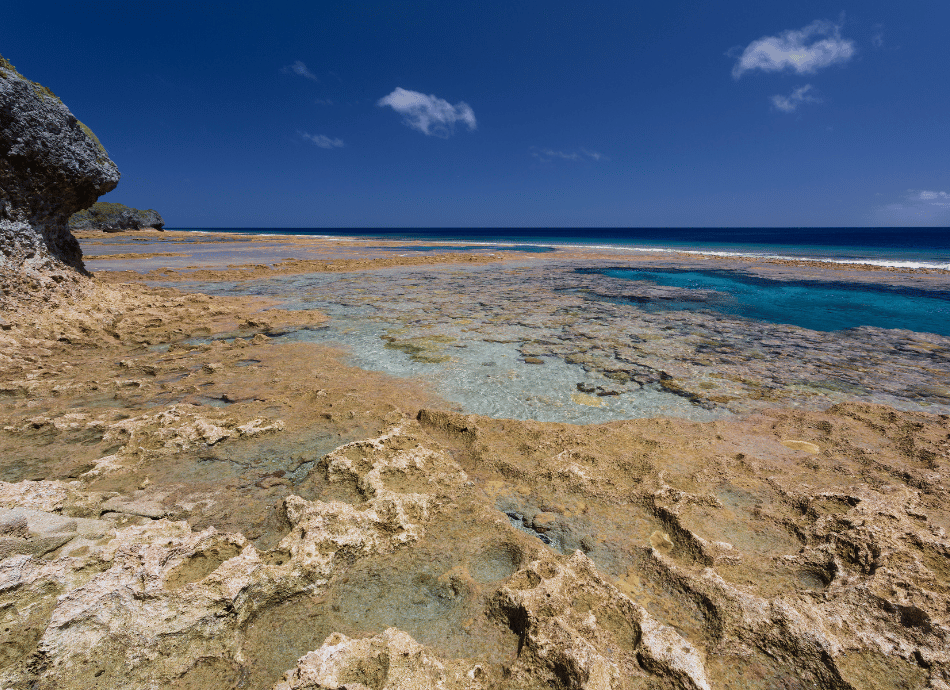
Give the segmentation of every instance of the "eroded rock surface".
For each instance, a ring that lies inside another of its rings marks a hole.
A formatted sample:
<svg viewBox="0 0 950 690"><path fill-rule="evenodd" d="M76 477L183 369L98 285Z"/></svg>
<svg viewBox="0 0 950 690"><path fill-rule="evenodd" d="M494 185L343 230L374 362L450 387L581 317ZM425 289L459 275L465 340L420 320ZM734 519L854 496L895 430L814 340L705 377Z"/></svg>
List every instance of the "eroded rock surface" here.
<svg viewBox="0 0 950 690"><path fill-rule="evenodd" d="M588 609L598 621L626 609L627 668L621 643L611 644L611 659L628 679L635 664L690 687L828 687L833 688L944 687L950 662L946 575L950 557L946 532L950 519L945 500L950 443L945 418L905 415L874 405L846 404L822 413L773 412L743 422L693 426L698 436L670 420L608 424L593 434L568 425L540 425L424 411L423 426L453 446L464 470L494 488L495 501L515 526L566 555L578 547L590 557L571 556L567 580L561 564L538 562L512 579L496 601L521 628L524 641L519 662L531 654L535 636L553 655L583 645L582 616ZM612 584L686 642L655 646L672 651L662 671L648 649L636 647L644 616L599 584L593 565L614 577ZM570 680L563 687L579 687L605 669L590 650L587 666L559 662ZM818 454L780 444L792 432L812 439ZM530 603L547 613L534 620Z"/></svg>
<svg viewBox="0 0 950 690"><path fill-rule="evenodd" d="M21 290L41 291L45 283L53 285L73 277L64 267L83 270L82 251L66 224L70 215L89 206L101 195L116 188L120 173L98 140L50 90L25 78L7 61L0 56L0 208L0 269L4 278L4 302ZM28 283L14 287L12 274Z"/></svg>
<svg viewBox="0 0 950 690"><path fill-rule="evenodd" d="M930 468L903 483L887 477L887 444L903 421L880 407L843 407L832 417L854 444L878 443L881 460L862 481L851 481L839 441L825 441L821 452L840 469L830 476L815 471L812 486L801 481L811 454L766 443L769 459L722 457L722 448L755 436L725 433L718 448L704 447L710 462L685 473L673 462L662 473L650 468L669 452L696 451L696 436L658 448L664 424L613 425L590 437L584 427L516 423L426 412L421 424L403 418L375 438L345 444L324 457L312 472L353 488L351 501L310 501L290 493L282 503L289 529L274 549L258 550L242 536L162 519L121 526L100 494L99 519L64 517L90 511L89 496L77 490L81 483L29 482L2 485L0 497L8 508L0 517L7 551L1 563L0 601L7 629L21 631L8 649L3 681L7 687L189 687L360 688L607 688L946 687L948 662L946 509L940 504L947 464L925 452L947 442L937 421L918 421L916 451ZM510 494L544 509L524 508L525 529L496 508ZM423 644L394 620L422 635L445 620L469 642L430 637ZM608 462L622 446L644 458L640 465ZM279 638L300 624L308 627L300 646ZM497 441L501 430L520 450L514 454ZM768 424L808 423L787 415ZM538 537L561 532L553 546ZM296 657L270 650L290 646Z"/></svg>
<svg viewBox="0 0 950 690"><path fill-rule="evenodd" d="M32 312L12 311L0 340L0 678L2 688L195 688L326 689L757 688L947 688L950 644L950 510L947 505L950 447L947 417L847 399L822 411L771 407L702 424L661 417L582 426L463 415L409 382L346 366L332 349L297 340L326 324L320 313L284 311L253 297L220 298L93 282ZM411 340L427 356L448 343ZM426 334L396 334L398 344Z"/></svg>
<svg viewBox="0 0 950 690"><path fill-rule="evenodd" d="M97 202L89 208L78 212L72 215L69 220L70 229L74 231L89 230L98 230L106 232L120 232L128 230L136 230L149 229L162 230L164 226L164 220L158 212L152 209L142 210L128 207L122 204L109 202Z"/></svg>
<svg viewBox="0 0 950 690"><path fill-rule="evenodd" d="M273 551L260 552L239 535L222 534L211 528L196 533L186 523L159 520L109 531L100 520L69 521L54 514L13 508L2 516L7 533L36 538L37 525L46 521L48 530L68 536L68 528L84 537L83 549L59 547L48 560L37 560L37 554L11 555L0 562L6 629L15 632L38 606L48 611L48 621L33 653L11 659L3 674L4 687L17 686L30 679L41 687L91 687L100 683L113 687L157 687L203 672L205 660L215 658L229 668L242 667L241 627L264 608L295 595L317 597L326 592L342 549L350 563L373 553L388 553L421 537L427 518L426 495L388 492L359 505L312 502L291 494L285 501L290 531ZM433 452L417 445L411 450L397 452L392 457L395 470L426 462L413 456L429 456ZM402 425L367 443L378 450L395 439L409 441ZM389 467L377 452L371 473ZM45 598L56 593L64 595L51 602Z"/></svg>

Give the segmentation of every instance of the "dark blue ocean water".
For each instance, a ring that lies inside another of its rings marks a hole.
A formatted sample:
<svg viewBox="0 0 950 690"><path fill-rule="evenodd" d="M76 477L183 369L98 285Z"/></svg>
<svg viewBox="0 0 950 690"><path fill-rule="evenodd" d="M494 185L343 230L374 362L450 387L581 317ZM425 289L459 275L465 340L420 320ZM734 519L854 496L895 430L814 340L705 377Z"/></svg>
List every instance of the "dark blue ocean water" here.
<svg viewBox="0 0 950 690"><path fill-rule="evenodd" d="M303 235L453 242L453 252L490 245L501 250L544 251L571 246L601 247L617 251L619 259L639 251L693 252L729 256L782 257L840 263L858 263L897 267L950 270L950 228L866 228L578 229L548 228L526 229L404 229L196 228L205 231L236 232L260 235ZM871 284L851 285L842 282L776 281L725 271L689 271L608 269L601 272L615 278L648 281L665 286L717 291L718 298L698 303L693 301L673 302L665 300L639 306L649 309L704 309L774 323L785 323L821 331L834 331L860 326L906 329L950 336L950 273L945 291ZM400 250L445 250L445 246L406 246Z"/></svg>

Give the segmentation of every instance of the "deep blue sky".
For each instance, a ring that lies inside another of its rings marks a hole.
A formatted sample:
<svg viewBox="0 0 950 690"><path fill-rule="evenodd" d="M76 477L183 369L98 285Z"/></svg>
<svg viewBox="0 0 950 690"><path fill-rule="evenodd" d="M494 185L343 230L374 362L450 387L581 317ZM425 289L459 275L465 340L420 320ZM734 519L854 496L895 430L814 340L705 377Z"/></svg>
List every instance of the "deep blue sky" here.
<svg viewBox="0 0 950 690"><path fill-rule="evenodd" d="M766 3L669 0L665 3L489 2L97 2L7 2L0 19L0 50L24 75L51 88L101 139L124 175L118 189L102 199L161 211L169 226L411 227L416 226L775 226L950 225L950 4L945 0Z"/></svg>

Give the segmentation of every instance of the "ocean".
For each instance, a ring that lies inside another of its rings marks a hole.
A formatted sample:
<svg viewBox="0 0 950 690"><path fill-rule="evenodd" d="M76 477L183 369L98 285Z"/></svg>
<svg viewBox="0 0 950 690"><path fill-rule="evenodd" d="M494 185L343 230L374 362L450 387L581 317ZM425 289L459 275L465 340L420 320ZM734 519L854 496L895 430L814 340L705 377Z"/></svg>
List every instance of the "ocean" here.
<svg viewBox="0 0 950 690"><path fill-rule="evenodd" d="M570 246L599 247L621 251L659 251L699 253L727 256L784 258L844 263L856 263L899 268L928 268L950 271L950 228L892 228L522 228L404 228L382 229L320 228L171 228L167 229L271 235L300 235L391 240L434 241L460 243L460 249L486 244L504 246L517 245L519 250L542 250L547 247Z"/></svg>

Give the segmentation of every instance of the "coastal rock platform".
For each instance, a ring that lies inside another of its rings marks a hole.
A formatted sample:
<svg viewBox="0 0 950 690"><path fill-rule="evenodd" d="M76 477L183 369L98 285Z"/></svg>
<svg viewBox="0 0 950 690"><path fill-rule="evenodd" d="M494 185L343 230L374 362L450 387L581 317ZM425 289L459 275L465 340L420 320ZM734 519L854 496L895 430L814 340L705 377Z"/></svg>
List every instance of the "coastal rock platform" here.
<svg viewBox="0 0 950 690"><path fill-rule="evenodd" d="M0 687L9 688L719 688L950 688L950 433L944 395L946 336L868 329L832 334L693 311L648 311L643 301L670 299L675 290L603 278L607 258L588 252L555 257L518 252L409 252L399 243L308 244L306 259L208 265L138 271L142 258L112 259L115 269L39 306L5 311L0 350ZM572 372L562 406L536 399L523 409L611 413L610 422L576 423L473 413L467 398L450 399L438 373L482 364L481 347L513 356L492 395L508 396L502 381L548 381L528 372ZM109 235L122 254L188 253L166 243L184 241L167 233L143 243ZM360 346L371 339L410 375L356 366ZM640 415L619 408L641 395L669 396L671 413ZM937 288L946 276L868 271L867 281L918 281L920 289ZM746 269L780 273L789 267L764 264Z"/></svg>

